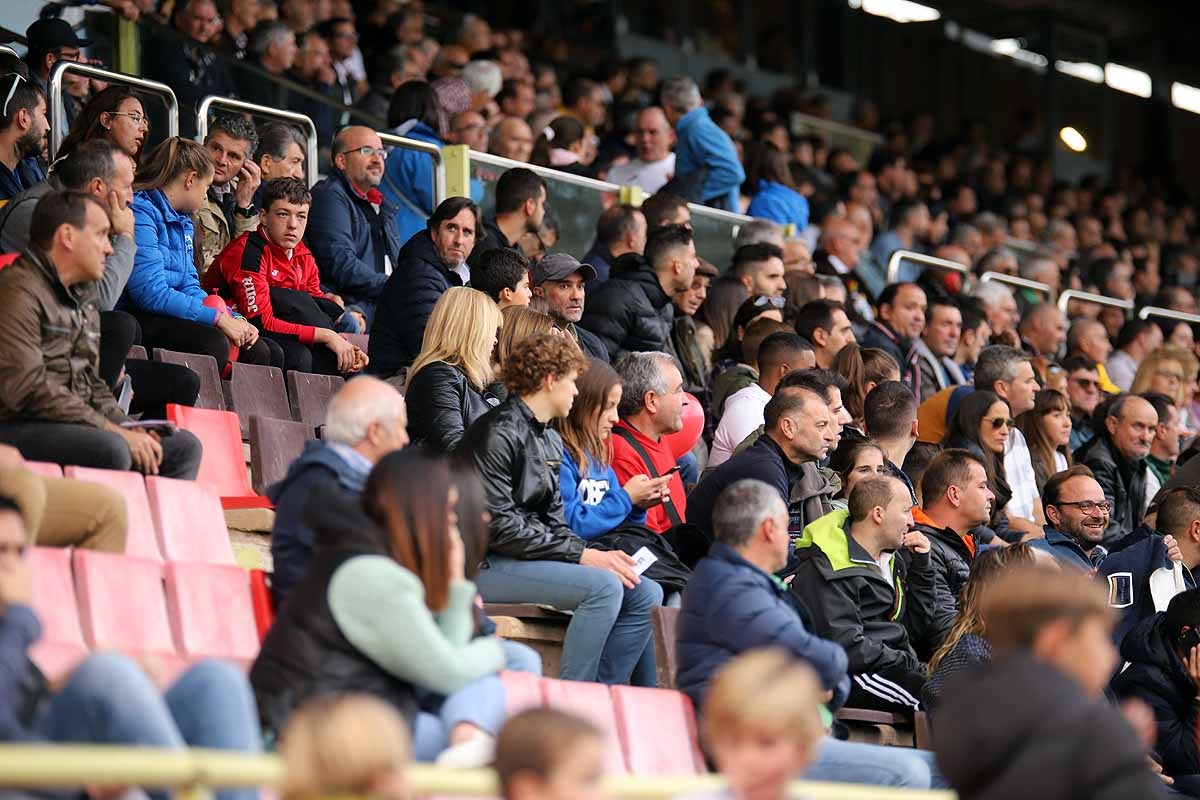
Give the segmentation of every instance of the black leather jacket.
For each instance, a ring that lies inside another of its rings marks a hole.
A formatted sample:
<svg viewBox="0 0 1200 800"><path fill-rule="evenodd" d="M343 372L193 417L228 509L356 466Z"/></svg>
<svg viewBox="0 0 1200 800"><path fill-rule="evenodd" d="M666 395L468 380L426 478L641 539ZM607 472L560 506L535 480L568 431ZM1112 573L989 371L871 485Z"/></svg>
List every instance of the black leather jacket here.
<svg viewBox="0 0 1200 800"><path fill-rule="evenodd" d="M476 421L467 431L460 444L460 454L480 472L491 516L489 552L515 559L579 562L586 542L571 531L565 520L559 485L559 476L563 447L559 434L537 420L522 400L515 395Z"/></svg>
<svg viewBox="0 0 1200 800"><path fill-rule="evenodd" d="M413 444L422 444L435 451L449 454L456 450L467 428L492 407L481 393L471 386L465 373L456 366L438 361L427 365L407 381L406 396L409 420L408 428Z"/></svg>
<svg viewBox="0 0 1200 800"><path fill-rule="evenodd" d="M614 362L627 351L660 351L672 354L671 333L674 316L674 307L669 296L663 290L654 271L641 255L626 254L613 261L610 279L588 298L580 325L597 336L607 349L610 357Z"/></svg>
<svg viewBox="0 0 1200 800"><path fill-rule="evenodd" d="M1133 531L1141 520L1145 508L1146 480L1147 467L1143 458L1133 462L1122 456L1116 448L1106 430L1101 429L1093 439L1075 452L1075 461L1090 468L1101 487L1107 500L1114 504L1102 544L1111 549L1112 545Z"/></svg>

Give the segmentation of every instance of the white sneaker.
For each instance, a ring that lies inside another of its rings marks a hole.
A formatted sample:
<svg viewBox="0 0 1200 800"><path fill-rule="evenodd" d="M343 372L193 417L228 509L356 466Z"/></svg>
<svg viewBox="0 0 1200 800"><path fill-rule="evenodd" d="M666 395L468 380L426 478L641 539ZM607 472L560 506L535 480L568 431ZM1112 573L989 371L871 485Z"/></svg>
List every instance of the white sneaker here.
<svg viewBox="0 0 1200 800"><path fill-rule="evenodd" d="M483 768L489 766L493 761L495 749L495 738L487 733L481 733L457 745L452 746L443 751L434 762L438 766L460 769Z"/></svg>

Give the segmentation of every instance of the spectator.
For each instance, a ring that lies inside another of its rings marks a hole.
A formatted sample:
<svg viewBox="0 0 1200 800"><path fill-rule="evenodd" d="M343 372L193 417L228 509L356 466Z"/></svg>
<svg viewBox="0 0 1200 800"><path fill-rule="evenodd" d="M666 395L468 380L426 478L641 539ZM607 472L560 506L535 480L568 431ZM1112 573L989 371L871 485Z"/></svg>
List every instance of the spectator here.
<svg viewBox="0 0 1200 800"><path fill-rule="evenodd" d="M531 338L543 334L561 336L563 332L550 315L536 311L529 307L513 307L502 311L503 323L495 349L497 358L498 372L502 373L510 355L518 344ZM499 388L503 393L503 383Z"/></svg>
<svg viewBox="0 0 1200 800"><path fill-rule="evenodd" d="M763 147L761 158L757 165L753 196L746 212L749 216L769 220L790 228L795 233L802 233L809 224L809 205L807 200L798 190L791 171L788 155L768 143Z"/></svg>
<svg viewBox="0 0 1200 800"><path fill-rule="evenodd" d="M870 251L876 262L886 267L893 253L898 250L919 250L921 244L928 235L931 219L928 206L920 200L906 198L892 206L890 213L890 229L880 232L871 245ZM903 281L911 281L917 279L916 271L910 263L902 260L899 277Z"/></svg>
<svg viewBox="0 0 1200 800"><path fill-rule="evenodd" d="M690 227L691 223L691 216L687 201L677 195L664 191L658 191L644 202L641 209L647 221L648 230L668 225L682 225Z"/></svg>
<svg viewBox="0 0 1200 800"><path fill-rule="evenodd" d="M491 358L497 332L504 319L499 310L477 291L463 287L451 287L436 303L425 330L423 346L408 373L405 390L413 420L410 429L413 441L436 452L451 453L456 450L467 428L497 403L487 390L494 377Z"/></svg>
<svg viewBox="0 0 1200 800"><path fill-rule="evenodd" d="M429 154L403 148L395 148L389 153L381 186L384 196L397 210L395 219L401 242L405 242L426 227L427 221L434 212L434 164ZM441 112L436 94L427 82L413 80L401 85L392 96L387 118L389 130L399 135L431 144L439 148L443 146Z"/></svg>
<svg viewBox="0 0 1200 800"><path fill-rule="evenodd" d="M1059 563L1091 573L1105 560L1108 551L1102 544L1113 507L1104 497L1103 490L1087 467L1080 465L1060 471L1047 481L1043 494L1047 520L1044 537L1032 541L1031 545L1054 556Z"/></svg>
<svg viewBox="0 0 1200 800"><path fill-rule="evenodd" d="M521 238L528 233L537 234L546 215L547 193L546 181L527 168L512 168L502 174L495 188L495 216L483 220L483 235L474 251L470 263L472 267L490 250L498 248L517 249Z"/></svg>
<svg viewBox="0 0 1200 800"><path fill-rule="evenodd" d="M241 70L238 75L238 84L241 96L249 102L277 107L287 104L288 90L279 82L295 65L298 52L297 35L286 23L277 20L262 23L253 27L249 32L247 49L252 56L251 62L271 77L265 77L249 70Z"/></svg>
<svg viewBox="0 0 1200 800"><path fill-rule="evenodd" d="M1169 403L1176 407L1177 412L1181 410L1190 402L1191 398L1186 396L1185 385L1195 379L1197 366L1195 356L1179 347L1169 344L1158 348L1149 354L1140 362L1129 392L1136 394L1158 393L1166 396Z"/></svg>
<svg viewBox="0 0 1200 800"><path fill-rule="evenodd" d="M615 262L612 276L594 295L584 312L580 325L596 335L606 347L611 358L615 360L627 352L644 351L669 351L673 314L672 293L690 287L698 265L691 229L675 225L653 230L647 238L645 258L629 253Z"/></svg>
<svg viewBox="0 0 1200 800"><path fill-rule="evenodd" d="M0 200L7 200L45 180L46 176L38 160L46 144L49 128L46 97L37 86L16 72L0 78L0 88L7 100L0 112Z"/></svg>
<svg viewBox="0 0 1200 800"><path fill-rule="evenodd" d="M967 383L963 370L955 360L962 334L962 312L955 302L947 298L935 296L929 301L927 321L920 339L916 341L916 346L921 377L920 397L928 398L942 390Z"/></svg>
<svg viewBox="0 0 1200 800"><path fill-rule="evenodd" d="M845 376L849 384L848 390L845 395L845 406L854 426L861 430L865 428L865 399L876 386L886 381L900 381L900 370L895 359L885 351L877 348L864 348L855 343L851 343L844 346L838 353L830 369L837 374Z"/></svg>
<svg viewBox="0 0 1200 800"><path fill-rule="evenodd" d="M578 120L588 129L590 135L594 135L595 131L604 125L606 114L606 104L605 93L599 84L587 78L575 78L567 83L563 92L563 104L567 114Z"/></svg>
<svg viewBox="0 0 1200 800"><path fill-rule="evenodd" d="M572 798L590 798L602 796L601 782L605 771L605 754L606 740L598 728L583 718L550 708L532 708L514 716L503 727L497 740L494 768L497 775L501 796L506 800L540 800L551 797Z"/></svg>
<svg viewBox="0 0 1200 800"><path fill-rule="evenodd" d="M774 333L764 339L758 348L756 361L759 374L757 382L731 395L725 403L723 412L715 433L708 463L709 469L714 468L729 460L737 446L764 422L763 411L774 394L781 379L794 369L801 368L801 358L811 349L800 336L790 333Z"/></svg>
<svg viewBox="0 0 1200 800"><path fill-rule="evenodd" d="M525 81L510 78L504 81L496 100L502 114L506 117L512 117L524 120L530 117L535 109L535 93L533 85Z"/></svg>
<svg viewBox="0 0 1200 800"><path fill-rule="evenodd" d="M783 226L770 220L764 219L753 219L740 226L734 240L734 252L748 245L767 243L783 249L786 243Z"/></svg>
<svg viewBox="0 0 1200 800"><path fill-rule="evenodd" d="M814 619L817 633L838 643L846 650L852 682L847 702L850 706L910 714L919 708L925 674L912 646L927 638L935 616L934 579L930 564L930 543L923 533L912 531L911 495L901 481L886 477L860 481L849 498L849 511L833 511L806 527L797 547L798 563L790 591ZM891 555L890 561L880 561L885 552Z"/></svg>
<svg viewBox="0 0 1200 800"><path fill-rule="evenodd" d="M587 356L609 361L609 353L603 341L595 334L578 325L584 313L586 285L595 282L597 272L590 263L581 263L569 254L555 253L542 258L532 270L533 293L544 303L547 312L555 321L574 341Z"/></svg>
<svg viewBox="0 0 1200 800"><path fill-rule="evenodd" d="M902 380L916 393L919 402L923 397L919 394L922 380L917 345L925 326L926 295L923 289L914 283L889 284L880 295L878 305L878 318L868 327L861 339L862 346L882 349L890 354L901 367Z"/></svg>
<svg viewBox="0 0 1200 800"><path fill-rule="evenodd" d="M647 511L646 527L662 535L683 524L687 517L686 498L682 476L671 473L678 460L664 436L679 432L683 426L683 408L688 402L684 396L682 374L675 359L665 352L629 352L618 360L616 367L624 388L618 409L620 420L614 427L612 466L619 480L626 482L636 475L648 474L652 477L670 476L668 496L661 505Z"/></svg>
<svg viewBox="0 0 1200 800"><path fill-rule="evenodd" d="M1035 356L1052 361L1059 357L1059 353L1067 338L1067 325L1065 316L1054 303L1044 302L1031 307L1022 318L1019 327L1019 331L1023 347Z"/></svg>
<svg viewBox="0 0 1200 800"><path fill-rule="evenodd" d="M193 225L191 217L202 205L214 173L212 158L203 145L176 137L161 142L140 165L134 186L133 214L136 251L133 267L120 306L132 313L142 328L143 346L209 355L215 360L219 374L227 370L233 349L239 361L261 365L282 366L282 352L276 343L261 339L255 326L206 300L208 296L200 286L195 267Z"/></svg>
<svg viewBox="0 0 1200 800"><path fill-rule="evenodd" d="M563 115L555 118L547 125L536 139L530 161L534 165L553 168L574 175L589 176L590 172L587 162L592 145L584 125L579 120L572 116Z"/></svg>
<svg viewBox="0 0 1200 800"><path fill-rule="evenodd" d="M259 213L253 202L261 181L261 170L251 157L257 146L257 132L244 116L223 116L214 120L205 139L205 144L214 165L212 182L196 215L199 226L199 252L198 271L202 277L215 258L236 238L259 227Z"/></svg>
<svg viewBox="0 0 1200 800"><path fill-rule="evenodd" d="M650 642L650 608L662 603L662 591L654 582L638 578L631 557L622 552L591 549L566 525L557 475L536 454L559 454L563 448L559 435L545 426L554 418L567 416L576 393L575 379L586 364L576 348L560 336L540 335L518 344L506 360L504 376L510 398L471 425L459 447L482 474L491 520L486 560L478 578L481 596L488 602L533 602L575 612L567 630L560 671L561 679L628 683ZM653 675L637 675L643 683L653 683Z"/></svg>
<svg viewBox="0 0 1200 800"><path fill-rule="evenodd" d="M312 188L313 198L307 242L317 261L324 288L342 297L348 310L359 311L369 326L374 315L375 304L381 301L388 278L399 263L400 251L405 242L399 238L395 221L396 210L377 189L382 180L386 155L378 135L367 127L352 126L341 130L333 141L333 173Z"/></svg>
<svg viewBox="0 0 1200 800"><path fill-rule="evenodd" d="M532 290L530 284L530 261L518 251L500 248L486 252L477 267L471 271L470 285L493 299L501 310L508 307L527 307L532 299Z"/></svg>
<svg viewBox="0 0 1200 800"><path fill-rule="evenodd" d="M796 332L812 344L817 367L830 370L837 355L845 346L856 342L854 331L842 304L831 301L821 299L810 301L801 307L795 323Z"/></svg>
<svg viewBox="0 0 1200 800"><path fill-rule="evenodd" d="M528 163L531 157L534 141L533 131L524 119L513 116L505 116L493 127L489 141L489 153L521 163Z"/></svg>
<svg viewBox="0 0 1200 800"><path fill-rule="evenodd" d="M1072 428L1069 441L1069 447L1072 452L1077 451L1096 435L1091 422L1092 415L1101 398L1101 383L1097 369L1099 365L1083 356L1073 355L1064 360L1063 368L1067 375L1067 396L1070 402Z"/></svg>
<svg viewBox="0 0 1200 800"><path fill-rule="evenodd" d="M1151 392L1142 395L1154 408L1159 420L1156 427L1150 450L1145 459L1148 468L1146 498L1151 501L1173 474L1180 451L1180 416L1178 408L1167 395Z"/></svg>
<svg viewBox="0 0 1200 800"><path fill-rule="evenodd" d="M503 77L499 67L495 62L483 59L471 59L463 69L461 76L466 83L471 93L470 109L477 111L484 112L492 102L502 87Z"/></svg>
<svg viewBox="0 0 1200 800"><path fill-rule="evenodd" d="M181 107L195 110L203 98L210 95L226 97L235 94L234 84L224 63L213 48L222 27L222 21L213 0L184 0L173 7L171 21L172 31L159 33L150 40L144 63L156 65L158 79L172 88ZM184 130L183 135L191 135L194 131Z"/></svg>
<svg viewBox="0 0 1200 800"><path fill-rule="evenodd" d="M91 41L77 36L70 22L63 18L37 18L26 30L25 39L27 48L24 60L28 66L30 82L38 88L45 97L49 97L49 75L55 64L60 61L77 62L86 62L81 49L92 45ZM63 78L63 105L67 127L72 125L80 110L80 98L76 96L71 84L78 80L86 95L91 83L88 78L69 74Z"/></svg>
<svg viewBox="0 0 1200 800"><path fill-rule="evenodd" d="M870 439L846 437L845 441L839 441L838 447L829 455L828 468L839 476L841 486L838 499L833 502L833 508L844 510L847 506L846 501L855 484L861 480L871 477L890 474L885 466L886 454L880 446Z"/></svg>
<svg viewBox="0 0 1200 800"><path fill-rule="evenodd" d="M1015 796L1035 785L1043 798L1093 797L1102 799L1162 796L1162 781L1148 768L1145 750L1118 713L1102 696L1117 663L1116 653L1108 637L1112 620L1102 591L1089 578L1036 566L1006 569L985 592L980 613L994 662L947 683L932 732L939 762L953 787L970 797L988 800Z"/></svg>
<svg viewBox="0 0 1200 800"><path fill-rule="evenodd" d="M1015 429L1008 403L993 392L986 390L977 390L968 395L959 403L941 443L944 448L959 448L968 450L984 463L994 499L988 524L994 533L1006 541L1019 541L1024 534L1018 530L1014 531L1004 509L1014 493L1007 475L1007 465L1003 456L1006 444ZM982 538L990 543L990 536L985 532Z"/></svg>
<svg viewBox="0 0 1200 800"><path fill-rule="evenodd" d="M784 281L783 250L772 244L763 243L744 246L735 251L731 272L741 280L751 296L782 297L787 289Z"/></svg>
<svg viewBox="0 0 1200 800"><path fill-rule="evenodd" d="M693 81L683 76L665 80L661 90L663 110L668 122L675 128L677 138L676 147L675 182L687 181L696 185L689 194L697 201L732 211L739 209L739 188L746 178L730 137L710 119L708 110L703 107L699 89Z"/></svg>
<svg viewBox="0 0 1200 800"><path fill-rule="evenodd" d="M187 431L158 434L123 427L129 421L98 374L98 322L94 311L81 311L77 298L65 304L56 288L100 279L106 256L110 253L108 216L103 206L90 195L75 191L47 195L34 211L28 255L0 273L0 282L9 288L1 295L7 302L4 317L6 352L0 371L4 373L0 440L16 446L27 459L122 470L135 468L142 472L192 479L200 464L200 442Z"/></svg>
<svg viewBox="0 0 1200 800"><path fill-rule="evenodd" d="M357 332L357 326L339 304L340 298L322 292L316 262L303 240L312 198L303 181L285 177L269 183L263 197L264 206L259 213L260 228L241 235L220 253L204 277L203 288L219 295L254 324L262 336L275 342L283 352L285 370L334 375L358 372L369 363L363 351L339 335L338 330Z"/></svg>
<svg viewBox="0 0 1200 800"><path fill-rule="evenodd" d="M991 334L991 328L987 317L977 302L971 297L959 297L959 304L962 315L961 333L956 351L953 357L954 362L962 373L965 385L973 384L974 372L980 352L988 344Z"/></svg>
<svg viewBox="0 0 1200 800"><path fill-rule="evenodd" d="M1067 343L1068 356L1079 356L1084 358L1098 374L1098 389L1109 394L1119 394L1121 390L1109 378L1106 365L1113 348L1104 325L1095 319L1082 318L1075 321L1069 328Z"/></svg>
<svg viewBox="0 0 1200 800"><path fill-rule="evenodd" d="M597 276L589 282L589 290L594 291L599 285L608 280L611 263L616 259L628 253L643 255L647 238L647 226L645 217L642 212L630 205L617 204L601 213L597 223L595 242L583 260L595 269Z"/></svg>
<svg viewBox="0 0 1200 800"><path fill-rule="evenodd" d="M994 281L979 284L970 295L982 306L991 330L991 338L995 341L998 337L1011 335L1015 337L1020 319L1019 310L1010 288L1004 284Z"/></svg>
<svg viewBox="0 0 1200 800"><path fill-rule="evenodd" d="M634 122L635 158L627 163L613 166L609 171L607 180L622 185L635 185L652 195L659 191L676 173L676 155L672 150L676 142L675 130L661 107L651 106L639 111Z"/></svg>
<svg viewBox="0 0 1200 800"><path fill-rule="evenodd" d="M471 150L481 153L487 153L490 134L489 127L484 118L478 111L467 110L454 115L451 119L446 139L448 143L468 146Z"/></svg>
<svg viewBox="0 0 1200 800"><path fill-rule="evenodd" d="M342 116L335 109L344 101L344 93L338 84L331 58L329 45L317 30L310 28L300 28L297 32L299 48L288 78L320 96L323 101L290 90L286 95L286 104L289 109L306 115L312 120L317 132L317 140L323 147L325 142L333 142Z"/></svg>
<svg viewBox="0 0 1200 800"><path fill-rule="evenodd" d="M469 198L451 197L442 202L428 221L426 230L414 234L400 251L395 270L388 277L379 298L378 314L371 332L372 373L389 378L411 364L421 348L422 336L435 303L448 288L465 285L470 276L467 261L476 245L480 224L479 210Z"/></svg>
<svg viewBox="0 0 1200 800"><path fill-rule="evenodd" d="M882 447L886 455L885 468L888 474L904 483L912 495L913 505L917 505L917 496L913 484L901 468L909 451L916 441L918 428L918 406L911 390L899 381L886 381L880 383L868 393L864 401L864 433Z"/></svg>
<svg viewBox="0 0 1200 800"><path fill-rule="evenodd" d="M1071 419L1068 398L1054 389L1042 389L1037 392L1034 408L1019 415L1016 421L1028 445L1034 469L1038 495L1044 496L1043 487L1050 477L1068 468L1072 464L1069 443L1071 428Z"/></svg>
<svg viewBox="0 0 1200 800"><path fill-rule="evenodd" d="M1101 542L1109 548L1134 530L1140 521L1147 505L1146 489L1147 467L1145 462L1159 421L1153 406L1143 398L1133 395L1122 395L1106 407L1104 414L1104 429L1097 432L1096 437L1075 453L1075 460L1092 471L1103 492L1104 498L1110 505L1111 514Z"/></svg>
<svg viewBox="0 0 1200 800"><path fill-rule="evenodd" d="M349 381L331 400L326 412L321 440L308 440L304 452L290 465L285 479L268 488L267 495L277 510L270 544L273 563L272 595L278 608L305 574L317 545L315 530L305 512L309 499L315 491L323 490L336 500L342 495L355 500L360 496L370 470L383 456L409 444L405 399L394 389L381 381L365 376Z"/></svg>
<svg viewBox="0 0 1200 800"><path fill-rule="evenodd" d="M969 450L951 448L936 455L926 468L920 480L922 508L914 510L915 530L924 534L930 542L931 564L935 577L935 627L941 634L954 638L949 632L957 614L963 611L963 600L979 549L973 530L989 522L995 497L990 487L985 462Z"/></svg>
<svg viewBox="0 0 1200 800"><path fill-rule="evenodd" d="M30 588L33 578L27 553L31 543L18 508L8 498L0 498L0 596L3 601L0 629L5 646L0 651L6 680L1 705L5 712L0 719L0 741L33 745L39 743L121 745L179 751L189 747L210 747L252 754L260 750L261 739L252 696L245 680L233 666L214 661L201 661L184 672L165 693L160 693L143 669L123 656L112 653L91 655L52 690L28 656L43 629L32 607ZM252 800L258 792L229 790L217 793L218 800ZM152 800L166 800L167 792L149 792Z"/></svg>
<svg viewBox="0 0 1200 800"><path fill-rule="evenodd" d="M824 397L809 387L778 388L764 410L765 433L754 444L705 476L688 499L692 507L690 522L704 539L690 547L696 558L703 557L712 541L717 499L728 486L742 479L752 478L773 487L788 506L790 538L794 541L799 538L802 528L830 511L835 488L816 468L816 463L824 459L837 445L837 424Z"/></svg>
<svg viewBox="0 0 1200 800"><path fill-rule="evenodd" d="M1034 408L1038 384L1029 356L1013 348L998 345L985 348L981 351L974 374L974 385L977 390L991 390L1008 404L1009 410L1008 436L1004 443L1003 469L1012 491L1011 499L998 504L996 511L1003 509L1006 513L1009 526L1023 535L1037 535L1039 529L1035 522L1044 518L1036 489L1036 478L1028 445L1020 429L1014 426L1011 419Z"/></svg>
<svg viewBox="0 0 1200 800"><path fill-rule="evenodd" d="M97 139L105 139L128 155L136 164L149 130L149 118L139 97L126 86L111 86L98 93L85 105L58 149L55 157L60 159L70 155L82 144ZM5 82L0 79L0 87Z"/></svg>
<svg viewBox="0 0 1200 800"><path fill-rule="evenodd" d="M306 180L306 140L297 128L285 123L269 122L258 127L258 145L254 155L254 161L258 165L261 175L261 181L253 202L254 208L263 209L262 197L266 184L271 181L286 178Z"/></svg>
<svg viewBox="0 0 1200 800"><path fill-rule="evenodd" d="M1133 319L1125 323L1116 339L1115 350L1106 362L1106 370L1111 381L1123 392L1130 391L1138 366L1151 353L1162 345L1163 339L1161 328L1155 323L1149 320Z"/></svg>
<svg viewBox="0 0 1200 800"><path fill-rule="evenodd" d="M337 83L342 90L343 105L351 106L366 94L368 87L367 78L363 56L358 47L359 36L353 19L339 16L334 16L321 22L316 28L328 43L333 68L337 79Z"/></svg>
<svg viewBox="0 0 1200 800"><path fill-rule="evenodd" d="M230 53L239 60L243 60L249 45L249 34L256 26L260 19L260 6L257 0L226 0L220 4L219 10L222 14L223 28L216 40L216 45L219 49Z"/></svg>
<svg viewBox="0 0 1200 800"><path fill-rule="evenodd" d="M707 299L709 286L720 274L713 265L703 259L697 258L698 264L691 286L686 290L673 293L674 315L671 337L671 345L679 360L684 374L685 390L700 398L703 405L708 405L705 401L707 378L712 366L712 342L704 334L712 332L697 324L695 317Z"/></svg>
<svg viewBox="0 0 1200 800"><path fill-rule="evenodd" d="M858 317L866 321L874 320L874 311L868 297L872 290L864 285L862 278L857 271L864 247L857 227L847 218L839 216L827 219L820 230L819 247L813 254L812 260L817 276L827 276L835 287L841 283L841 291L847 296L839 301L853 308ZM839 299L827 293L825 299Z"/></svg>

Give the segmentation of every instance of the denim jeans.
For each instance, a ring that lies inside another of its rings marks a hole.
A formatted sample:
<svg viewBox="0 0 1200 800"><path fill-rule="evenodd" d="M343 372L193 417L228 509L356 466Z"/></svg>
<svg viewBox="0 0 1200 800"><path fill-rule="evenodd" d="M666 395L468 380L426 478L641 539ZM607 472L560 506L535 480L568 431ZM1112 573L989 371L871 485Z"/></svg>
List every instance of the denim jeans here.
<svg viewBox="0 0 1200 800"><path fill-rule="evenodd" d="M120 435L84 424L57 423L38 421L14 421L0 424L0 442L15 446L27 460L122 471L132 469L132 456L128 445ZM163 455L159 474L164 477L194 480L198 472L202 454L201 441L189 431L180 429L161 438Z"/></svg>
<svg viewBox="0 0 1200 800"><path fill-rule="evenodd" d="M650 609L662 603L662 588L653 581L645 579L632 589L625 589L619 578L609 571L566 562L518 560L490 554L476 578L476 584L484 601L502 603L535 603L574 613L566 634L560 671L561 679L621 684L628 683L651 638Z"/></svg>
<svg viewBox="0 0 1200 800"><path fill-rule="evenodd" d="M817 759L804 774L806 780L864 784L919 789L948 787L937 769L934 754L929 751L873 745L839 740L827 736L822 741Z"/></svg>
<svg viewBox="0 0 1200 800"><path fill-rule="evenodd" d="M75 670L64 687L46 703L33 727L37 735L58 743L124 744L178 750L189 746L255 753L261 750L261 733L253 694L245 676L234 667L219 661L206 661L192 666L162 695L137 664L118 654L100 654L90 657ZM258 796L256 789L218 791L220 800L252 800ZM167 800L166 791L154 791L149 794L155 800Z"/></svg>

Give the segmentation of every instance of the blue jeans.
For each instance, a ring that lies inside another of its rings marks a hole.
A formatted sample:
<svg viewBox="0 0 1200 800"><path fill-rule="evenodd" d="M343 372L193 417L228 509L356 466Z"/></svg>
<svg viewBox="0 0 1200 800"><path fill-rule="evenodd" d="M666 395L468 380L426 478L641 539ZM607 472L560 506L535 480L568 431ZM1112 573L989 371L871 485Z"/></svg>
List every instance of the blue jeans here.
<svg viewBox="0 0 1200 800"><path fill-rule="evenodd" d="M628 683L651 638L650 609L662 603L662 588L653 581L645 579L632 589L625 589L619 578L609 571L565 562L519 560L490 554L475 580L484 601L502 603L535 603L574 613L566 634L560 671L561 679L619 684Z"/></svg>
<svg viewBox="0 0 1200 800"><path fill-rule="evenodd" d="M253 694L243 673L224 662L204 661L190 668L162 695L139 667L119 654L100 654L90 657L78 667L61 690L51 697L33 726L37 734L53 742L139 745L175 750L191 746L255 753L261 751L261 732ZM259 796L256 789L218 791L220 800L252 800ZM149 793L156 800L167 800L168 792L158 791Z"/></svg>
<svg viewBox="0 0 1200 800"><path fill-rule="evenodd" d="M934 753L928 751L844 741L827 736L822 741L817 759L804 774L806 780L846 783L858 783L882 786L922 789L948 787L937 769Z"/></svg>
<svg viewBox="0 0 1200 800"><path fill-rule="evenodd" d="M693 452L690 451L678 459L677 464L680 469L680 477L686 491L690 491L695 486L699 479L699 470L698 461Z"/></svg>

